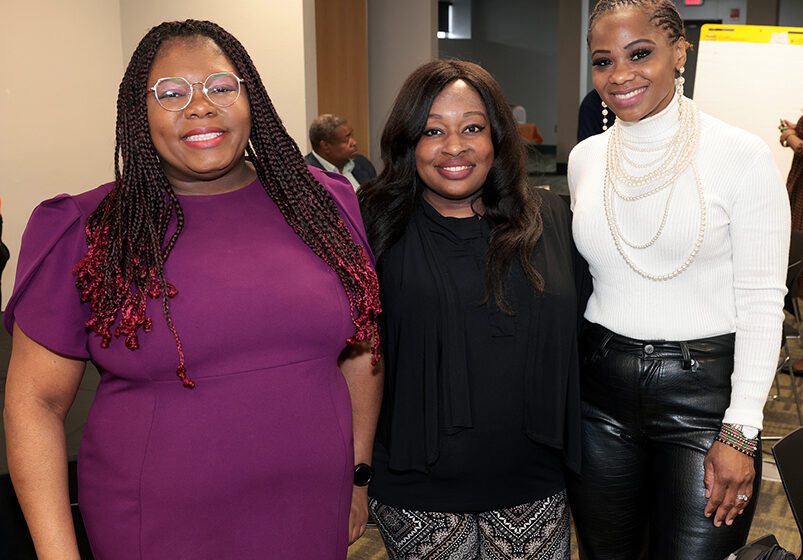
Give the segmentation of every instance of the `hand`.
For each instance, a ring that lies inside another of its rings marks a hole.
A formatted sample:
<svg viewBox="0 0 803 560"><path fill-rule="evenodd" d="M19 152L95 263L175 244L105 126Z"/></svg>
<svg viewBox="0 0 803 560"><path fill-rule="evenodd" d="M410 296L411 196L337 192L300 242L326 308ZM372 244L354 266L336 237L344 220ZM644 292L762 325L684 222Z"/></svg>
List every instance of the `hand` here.
<svg viewBox="0 0 803 560"><path fill-rule="evenodd" d="M354 486L353 489L350 513L349 518L349 544L352 544L360 538L365 532L367 528L368 514L368 488Z"/></svg>
<svg viewBox="0 0 803 560"><path fill-rule="evenodd" d="M788 120L782 119L778 127L780 132L779 143L784 147L788 147L788 140L790 136L795 135L796 124L792 123Z"/></svg>
<svg viewBox="0 0 803 560"><path fill-rule="evenodd" d="M706 517L714 516L713 524L719 528L724 521L727 526L732 524L737 515L741 514L749 501L737 500L736 495L745 495L752 499L752 489L755 473L752 457L740 452L716 440L709 450L704 462L704 482L706 490L705 495L708 500L704 513Z"/></svg>

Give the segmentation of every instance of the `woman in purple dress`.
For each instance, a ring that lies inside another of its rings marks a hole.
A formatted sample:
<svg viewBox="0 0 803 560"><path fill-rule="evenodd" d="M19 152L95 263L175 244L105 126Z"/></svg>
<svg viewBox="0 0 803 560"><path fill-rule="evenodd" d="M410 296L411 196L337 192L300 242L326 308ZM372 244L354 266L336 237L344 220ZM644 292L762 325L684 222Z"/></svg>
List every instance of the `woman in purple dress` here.
<svg viewBox="0 0 803 560"><path fill-rule="evenodd" d="M133 54L119 89L115 182L76 196L60 195L35 209L23 239L15 290L4 315L14 338L6 390L5 416L9 469L40 558L78 558L68 498L63 420L73 400L88 358L102 374L79 451L79 501L95 559L345 558L347 545L364 531L367 515L365 479L371 452L383 378L375 367L378 287L353 190L343 179L309 168L275 112L250 57L238 41L215 24L191 20L160 24L144 37Z"/></svg>

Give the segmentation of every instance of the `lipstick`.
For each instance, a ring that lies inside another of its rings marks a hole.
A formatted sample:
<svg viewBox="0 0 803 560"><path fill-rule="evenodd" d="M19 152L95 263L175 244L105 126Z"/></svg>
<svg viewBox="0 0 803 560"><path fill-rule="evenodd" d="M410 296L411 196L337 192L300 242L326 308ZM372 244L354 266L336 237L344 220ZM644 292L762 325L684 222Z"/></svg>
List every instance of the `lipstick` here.
<svg viewBox="0 0 803 560"><path fill-rule="evenodd" d="M180 139L187 145L196 148L210 148L219 145L222 141L225 133L222 129L214 127L203 127L190 130Z"/></svg>
<svg viewBox="0 0 803 560"><path fill-rule="evenodd" d="M451 180L460 180L469 176L473 171L475 167L474 163L464 159L450 159L450 160L435 166L439 174L444 177Z"/></svg>

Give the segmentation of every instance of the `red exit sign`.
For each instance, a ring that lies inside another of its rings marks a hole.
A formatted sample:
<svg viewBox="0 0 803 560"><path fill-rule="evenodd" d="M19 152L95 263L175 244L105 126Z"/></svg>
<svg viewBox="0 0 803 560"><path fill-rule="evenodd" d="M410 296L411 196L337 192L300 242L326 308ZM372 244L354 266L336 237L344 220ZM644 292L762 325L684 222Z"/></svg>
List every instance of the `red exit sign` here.
<svg viewBox="0 0 803 560"><path fill-rule="evenodd" d="M703 5L704 0L684 0L684 4L687 6L699 6Z"/></svg>

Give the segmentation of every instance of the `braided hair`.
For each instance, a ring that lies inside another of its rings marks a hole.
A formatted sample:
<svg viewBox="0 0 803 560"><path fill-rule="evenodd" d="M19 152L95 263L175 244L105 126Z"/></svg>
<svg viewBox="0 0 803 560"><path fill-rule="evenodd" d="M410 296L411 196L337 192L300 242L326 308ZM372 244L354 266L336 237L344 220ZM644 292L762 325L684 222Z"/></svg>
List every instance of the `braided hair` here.
<svg viewBox="0 0 803 560"><path fill-rule="evenodd" d="M138 331L151 332L152 320L146 313L146 298L161 299L163 315L176 343L179 359L176 373L186 388L196 385L187 375L181 340L171 318L169 300L177 295L178 289L166 280L164 266L183 228L184 216L179 200L168 181L151 138L146 105L149 72L162 44L169 40L205 37L211 39L232 62L247 86L252 125L247 153L265 190L278 207L287 222L312 251L332 268L338 276L349 299L351 316L356 330L346 343L371 342L373 364L378 360L379 338L376 323L380 309L378 281L366 251L354 241L331 195L310 173L296 144L287 132L278 116L250 57L240 42L218 25L207 21L188 20L179 22L165 22L151 29L135 49L119 87L117 109L114 186L88 218L86 228L88 252L75 266L76 284L83 300L91 305L91 315L86 324L90 331L100 336L102 348L109 346L115 321L114 336L124 338L128 349L139 348ZM169 234L168 227L175 216L175 231Z"/></svg>
<svg viewBox="0 0 803 560"><path fill-rule="evenodd" d="M650 21L666 32L670 44L674 44L681 38L685 38L685 29L683 20L672 0L599 0L589 17L587 40L590 40L592 29L596 21L603 15L613 10L624 8L636 8L645 10L650 16Z"/></svg>

